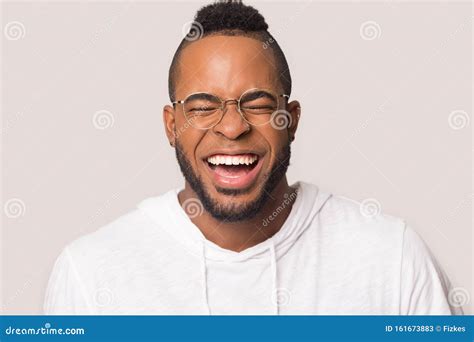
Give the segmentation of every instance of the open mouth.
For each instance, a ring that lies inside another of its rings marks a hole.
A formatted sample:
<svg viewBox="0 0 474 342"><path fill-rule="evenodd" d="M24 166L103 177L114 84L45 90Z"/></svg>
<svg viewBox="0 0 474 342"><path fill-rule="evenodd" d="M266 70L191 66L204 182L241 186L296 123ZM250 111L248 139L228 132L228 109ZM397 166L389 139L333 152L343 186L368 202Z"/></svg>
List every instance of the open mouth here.
<svg viewBox="0 0 474 342"><path fill-rule="evenodd" d="M210 156L205 159L209 170L215 182L221 187L241 188L250 186L257 177L262 164L261 159L257 154L251 153L246 153L244 154L237 154L233 155L227 154L215 154Z"/></svg>

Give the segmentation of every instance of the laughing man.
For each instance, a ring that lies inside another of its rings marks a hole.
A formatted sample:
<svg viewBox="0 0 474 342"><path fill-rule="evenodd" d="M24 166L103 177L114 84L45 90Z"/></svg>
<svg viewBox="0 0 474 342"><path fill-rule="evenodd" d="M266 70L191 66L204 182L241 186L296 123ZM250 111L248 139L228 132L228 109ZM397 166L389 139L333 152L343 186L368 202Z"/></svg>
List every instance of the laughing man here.
<svg viewBox="0 0 474 342"><path fill-rule="evenodd" d="M291 97L292 80L285 56L261 14L254 8L238 2L224 1L203 7L197 13L189 34L181 41L169 70L169 103L163 110L165 132L184 176L184 187L145 200L135 209L95 232L82 237L66 246L56 261L47 289L43 312L50 314L272 314L356 314L384 314L388 315L431 314L440 315L462 313L448 302L449 281L419 236L401 219L384 214L368 215L358 202L321 191L316 186L303 182L288 184L286 173L289 165L291 145L295 139L302 109L299 102Z"/></svg>

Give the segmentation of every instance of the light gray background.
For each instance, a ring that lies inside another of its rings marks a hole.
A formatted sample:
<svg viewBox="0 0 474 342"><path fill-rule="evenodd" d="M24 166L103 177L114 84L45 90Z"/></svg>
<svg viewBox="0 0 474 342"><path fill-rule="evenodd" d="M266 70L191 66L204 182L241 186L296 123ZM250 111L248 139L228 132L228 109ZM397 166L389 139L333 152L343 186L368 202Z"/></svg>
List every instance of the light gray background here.
<svg viewBox="0 0 474 342"><path fill-rule="evenodd" d="M130 210L142 199L159 194L183 183L174 155L164 136L161 109L167 102L167 73L171 58L183 34L182 27L205 2L2 2L2 102L2 230L1 245L2 271L1 312L9 314L40 314L45 287L54 261L64 245L87 232L91 232ZM302 119L294 144L289 179L313 182L325 190L361 201L368 198L376 198L383 212L405 218L427 243L462 295L472 297L473 273L472 194L472 6L470 2L281 2L277 3L247 1L262 12L287 56L293 76L293 98L302 101ZM463 309L472 313L472 299Z"/></svg>

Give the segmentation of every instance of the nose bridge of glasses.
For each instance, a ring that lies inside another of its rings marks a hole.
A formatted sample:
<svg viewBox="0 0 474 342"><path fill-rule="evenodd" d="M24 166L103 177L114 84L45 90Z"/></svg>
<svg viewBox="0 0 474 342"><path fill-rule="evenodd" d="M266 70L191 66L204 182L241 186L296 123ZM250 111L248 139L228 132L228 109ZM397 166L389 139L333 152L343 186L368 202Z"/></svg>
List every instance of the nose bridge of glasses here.
<svg viewBox="0 0 474 342"><path fill-rule="evenodd" d="M222 100L221 115L219 122L222 120L227 112L227 105L230 104L234 104L236 105L236 109L237 115L238 113L241 121L242 119L245 123L246 120L243 114L240 109L240 103L239 99L225 99L227 100Z"/></svg>
<svg viewBox="0 0 474 342"><path fill-rule="evenodd" d="M226 110L226 106L229 104L235 104L237 105L237 109L239 109L239 100L237 99L228 99L226 100L222 100L222 110L224 111Z"/></svg>

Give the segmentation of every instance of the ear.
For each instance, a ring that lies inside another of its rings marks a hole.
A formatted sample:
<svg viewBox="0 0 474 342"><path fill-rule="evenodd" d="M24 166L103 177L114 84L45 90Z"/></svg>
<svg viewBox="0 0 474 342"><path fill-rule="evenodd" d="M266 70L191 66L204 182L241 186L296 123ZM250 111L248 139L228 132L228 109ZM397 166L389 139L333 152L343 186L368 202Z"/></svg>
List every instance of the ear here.
<svg viewBox="0 0 474 342"><path fill-rule="evenodd" d="M288 103L287 107L287 111L290 113L291 119L290 125L288 127L288 134L290 141L294 140L299 121L301 113L301 107L299 102L295 100Z"/></svg>
<svg viewBox="0 0 474 342"><path fill-rule="evenodd" d="M175 133L176 131L175 112L174 108L170 105L165 105L163 108L163 119L165 130L165 132L169 141L170 145L174 147L176 142L176 137Z"/></svg>

